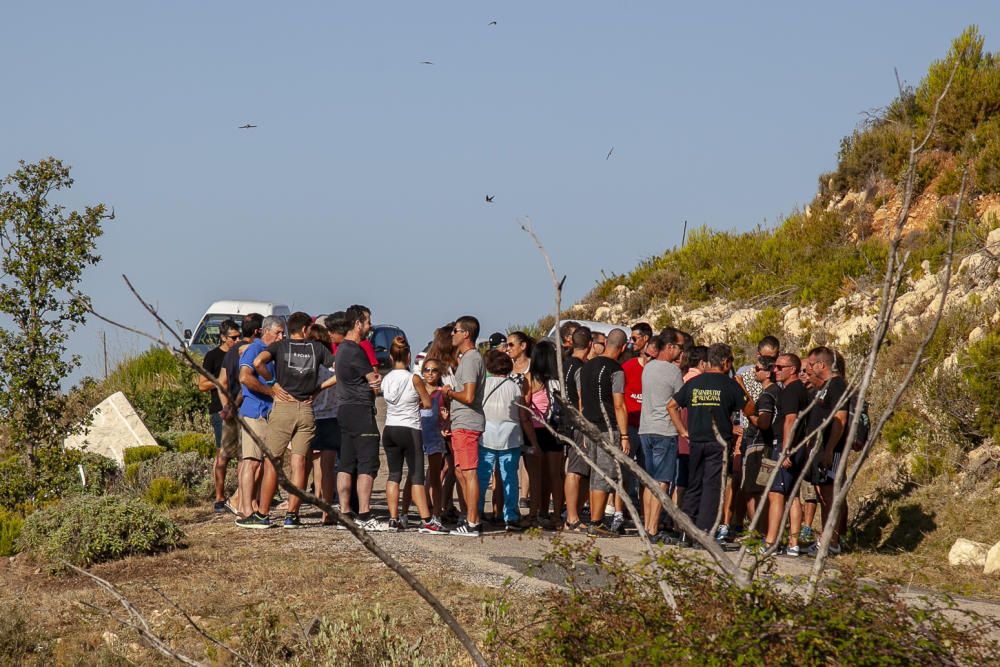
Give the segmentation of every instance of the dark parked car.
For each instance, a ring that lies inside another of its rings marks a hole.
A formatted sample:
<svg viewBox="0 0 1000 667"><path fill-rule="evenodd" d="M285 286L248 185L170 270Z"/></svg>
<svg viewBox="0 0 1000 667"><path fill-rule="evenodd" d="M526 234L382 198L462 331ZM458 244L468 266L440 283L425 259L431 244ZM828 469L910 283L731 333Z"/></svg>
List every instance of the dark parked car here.
<svg viewBox="0 0 1000 667"><path fill-rule="evenodd" d="M405 333L399 326L388 324L373 325L369 338L373 346L378 363L379 370L391 369L392 363L389 356L389 350L393 339L397 336L407 337Z"/></svg>

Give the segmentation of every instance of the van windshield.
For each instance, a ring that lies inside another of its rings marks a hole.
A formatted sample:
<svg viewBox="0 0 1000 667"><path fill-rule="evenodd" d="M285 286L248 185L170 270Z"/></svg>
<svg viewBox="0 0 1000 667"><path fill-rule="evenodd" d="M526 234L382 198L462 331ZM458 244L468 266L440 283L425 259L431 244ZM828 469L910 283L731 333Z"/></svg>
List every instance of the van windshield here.
<svg viewBox="0 0 1000 667"><path fill-rule="evenodd" d="M219 346L220 340L220 326L223 321L227 319L232 319L237 322L242 321L242 316L234 314L225 314L211 313L206 315L202 321L191 342L192 345L201 345L211 347Z"/></svg>

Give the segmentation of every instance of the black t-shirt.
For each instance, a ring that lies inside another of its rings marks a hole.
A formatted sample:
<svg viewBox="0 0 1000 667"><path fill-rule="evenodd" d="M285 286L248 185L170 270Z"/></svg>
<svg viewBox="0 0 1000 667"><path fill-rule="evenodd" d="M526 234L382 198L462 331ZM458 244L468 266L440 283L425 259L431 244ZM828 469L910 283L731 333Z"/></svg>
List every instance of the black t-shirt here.
<svg viewBox="0 0 1000 667"><path fill-rule="evenodd" d="M318 369L320 365L330 367L334 362L333 355L327 347L315 340L298 340L287 338L271 343L267 349L275 363L275 381L286 391L298 400L309 400L319 386Z"/></svg>
<svg viewBox="0 0 1000 667"><path fill-rule="evenodd" d="M240 357L247 344L243 340L237 345L233 346L230 350L226 352L223 358L222 367L226 370L227 376L227 392L231 400L235 401L241 392L241 384L239 380L240 369Z"/></svg>
<svg viewBox="0 0 1000 667"><path fill-rule="evenodd" d="M784 444L784 423L786 415L791 414L797 415L808 407L811 401L807 388L801 381L796 380L782 388L778 401L778 411L776 417L776 438ZM797 444L806 433L806 424L808 420L804 418L799 423L798 427L793 435L790 446ZM809 413L813 414L814 410Z"/></svg>
<svg viewBox="0 0 1000 667"><path fill-rule="evenodd" d="M345 340L337 346L336 355L335 373L337 380L336 388L338 403L342 405L362 405L373 406L375 398L367 379L367 374L372 372L372 365L364 350L357 342Z"/></svg>
<svg viewBox="0 0 1000 667"><path fill-rule="evenodd" d="M615 414L613 394L618 393L624 395L624 372L621 365L616 361L607 357L599 356L585 363L581 368L579 375L580 384L578 389L582 402L582 415L603 432L608 430L608 425L604 418L604 412L610 421L612 430L619 430Z"/></svg>
<svg viewBox="0 0 1000 667"><path fill-rule="evenodd" d="M751 423L744 432L744 438L750 445L771 445L775 438L775 429L777 425L777 407L781 391L777 384L772 384L763 389L755 403L755 413L758 418L764 414L771 414L771 423L768 429L761 429Z"/></svg>
<svg viewBox="0 0 1000 667"><path fill-rule="evenodd" d="M579 393L577 387L577 374L584 364L583 360L571 356L565 360L564 366L565 376L563 385L566 389L566 399L574 408L578 408L579 404Z"/></svg>
<svg viewBox="0 0 1000 667"><path fill-rule="evenodd" d="M213 377L218 378L223 366L223 361L225 353L220 347L216 347L206 352L202 365ZM218 413L222 410L222 406L217 389L213 388L210 393L210 406L209 410L210 414Z"/></svg>
<svg viewBox="0 0 1000 667"><path fill-rule="evenodd" d="M849 406L846 400L839 408L835 408L847 389L847 382L840 376L832 376L817 392L817 404L810 413L809 424L808 428L810 432L814 430L831 414L835 411L840 412L848 412ZM833 451L838 452L843 451L847 433L845 427ZM823 429L821 446L825 446L833 425L832 421Z"/></svg>
<svg viewBox="0 0 1000 667"><path fill-rule="evenodd" d="M734 438L731 414L743 409L747 400L744 391L736 381L724 373L704 372L692 378L673 396L679 407L688 408L687 424L690 442L718 442L711 426L713 421L723 439L731 444Z"/></svg>

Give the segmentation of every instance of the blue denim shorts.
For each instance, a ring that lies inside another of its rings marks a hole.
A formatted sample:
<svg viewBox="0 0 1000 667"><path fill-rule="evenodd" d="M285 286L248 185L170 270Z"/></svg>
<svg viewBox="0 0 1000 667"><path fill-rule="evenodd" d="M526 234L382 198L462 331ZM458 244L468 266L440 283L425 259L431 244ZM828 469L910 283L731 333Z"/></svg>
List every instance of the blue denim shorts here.
<svg viewBox="0 0 1000 667"><path fill-rule="evenodd" d="M673 483L675 479L677 463L678 437L652 434L640 434L644 469L657 481L663 483Z"/></svg>

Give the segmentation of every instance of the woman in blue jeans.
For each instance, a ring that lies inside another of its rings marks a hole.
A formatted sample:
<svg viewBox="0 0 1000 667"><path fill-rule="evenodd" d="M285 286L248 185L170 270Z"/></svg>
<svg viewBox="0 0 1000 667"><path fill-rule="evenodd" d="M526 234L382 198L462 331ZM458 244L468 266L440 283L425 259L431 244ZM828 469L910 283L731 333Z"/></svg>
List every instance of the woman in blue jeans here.
<svg viewBox="0 0 1000 667"><path fill-rule="evenodd" d="M518 485L518 464L526 438L531 448L537 449L537 442L526 411L519 409L518 404L527 404L526 389L511 379L512 362L508 354L492 349L484 358L487 375L484 386L483 407L486 419L486 426L479 443L479 462L477 472L480 487L479 504L480 516L483 512L487 488L495 467L499 467L501 483L503 487L503 514L506 530L513 533L520 530L520 511L518 507L519 490Z"/></svg>

